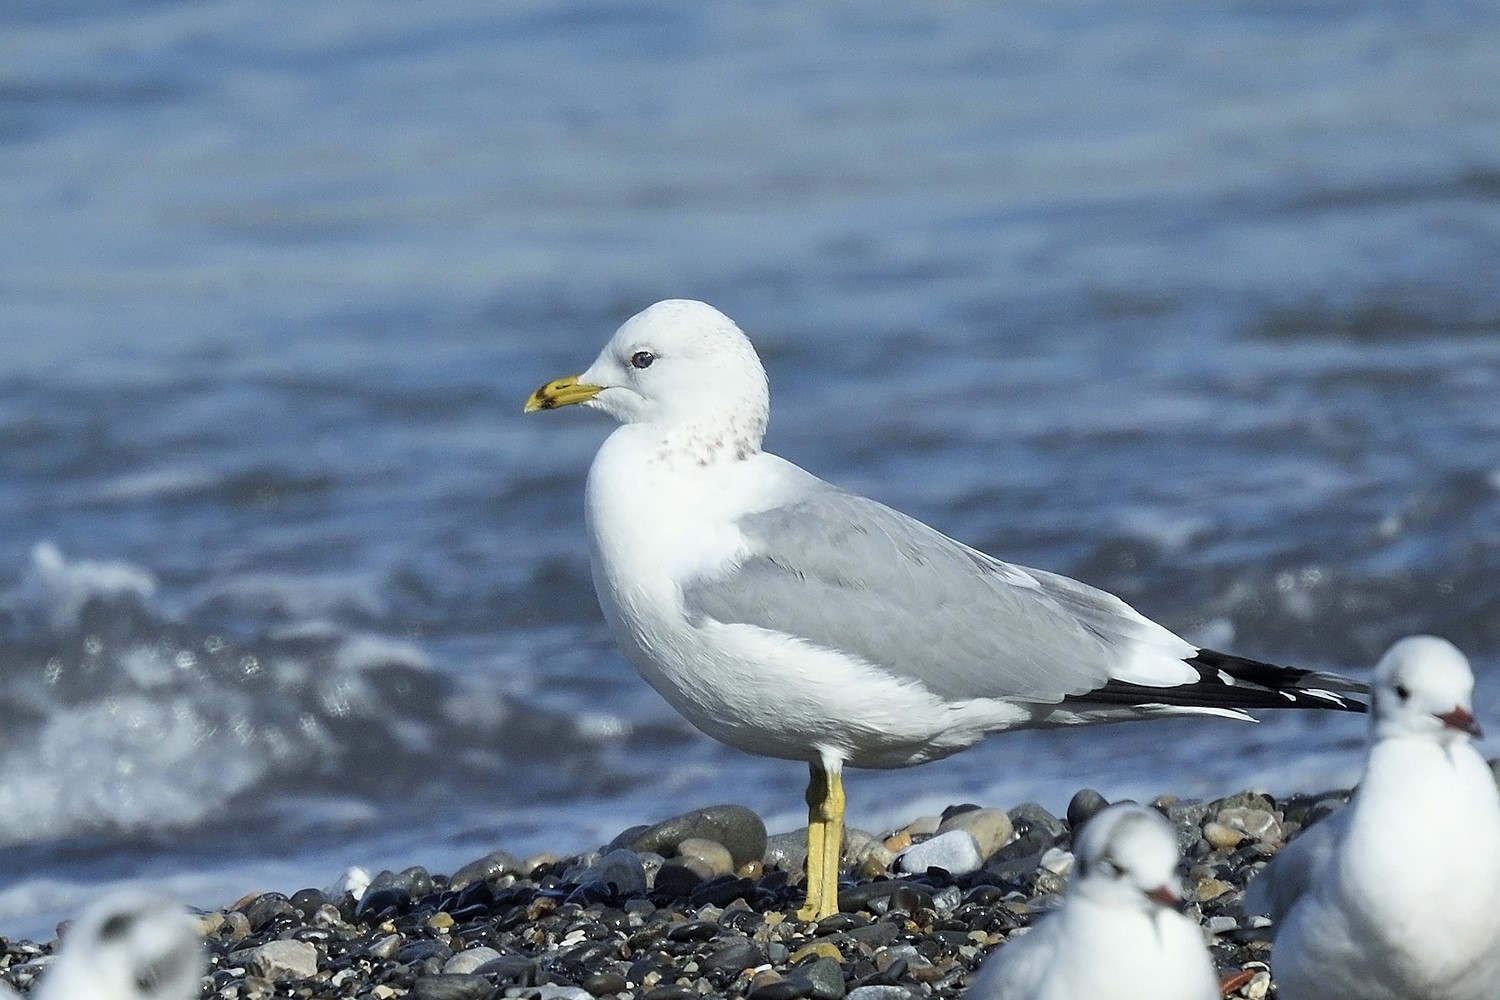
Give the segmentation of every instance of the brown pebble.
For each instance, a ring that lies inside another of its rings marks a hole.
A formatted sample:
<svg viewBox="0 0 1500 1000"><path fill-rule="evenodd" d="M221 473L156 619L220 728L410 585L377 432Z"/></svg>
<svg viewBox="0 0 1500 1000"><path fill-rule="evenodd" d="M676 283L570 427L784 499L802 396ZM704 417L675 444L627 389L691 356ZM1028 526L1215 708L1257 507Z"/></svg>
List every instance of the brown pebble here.
<svg viewBox="0 0 1500 1000"><path fill-rule="evenodd" d="M1246 837L1245 832L1216 821L1209 821L1203 825L1203 836L1215 850L1231 850L1240 844Z"/></svg>

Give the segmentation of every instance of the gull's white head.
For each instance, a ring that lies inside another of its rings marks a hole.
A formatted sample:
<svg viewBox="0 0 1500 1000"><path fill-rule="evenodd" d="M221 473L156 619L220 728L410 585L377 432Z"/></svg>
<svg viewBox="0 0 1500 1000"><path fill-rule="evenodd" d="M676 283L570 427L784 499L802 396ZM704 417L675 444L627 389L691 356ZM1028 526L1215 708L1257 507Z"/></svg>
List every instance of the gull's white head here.
<svg viewBox="0 0 1500 1000"><path fill-rule="evenodd" d="M742 456L758 451L769 417L769 391L765 371L751 343L734 322L710 305L690 300L667 300L654 304L623 323L586 372L542 385L526 402L526 412L578 403L602 410L625 424L647 424L707 457Z"/></svg>
<svg viewBox="0 0 1500 1000"><path fill-rule="evenodd" d="M1427 738L1449 743L1482 735L1472 711L1473 675L1466 657L1447 640L1431 636L1411 636L1395 643L1382 658L1376 668L1373 681L1372 728L1375 739L1411 737Z"/></svg>
<svg viewBox="0 0 1500 1000"><path fill-rule="evenodd" d="M1165 907L1175 909L1181 902L1180 884L1176 870L1180 856L1174 831L1166 819L1154 810L1131 803L1120 803L1103 810L1089 820L1078 834L1075 841L1076 875L1069 892L1106 905L1151 913Z"/></svg>
<svg viewBox="0 0 1500 1000"><path fill-rule="evenodd" d="M110 894L88 909L67 930L57 958L41 979L35 1000L189 1000L198 996L206 960L196 921L177 902L148 891L128 890Z"/></svg>

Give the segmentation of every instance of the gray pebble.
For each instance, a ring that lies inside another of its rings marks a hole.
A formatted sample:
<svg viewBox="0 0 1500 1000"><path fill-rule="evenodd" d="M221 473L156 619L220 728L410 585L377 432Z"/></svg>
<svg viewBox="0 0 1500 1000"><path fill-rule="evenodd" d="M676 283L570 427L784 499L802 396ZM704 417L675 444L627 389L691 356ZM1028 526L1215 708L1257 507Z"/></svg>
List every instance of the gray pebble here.
<svg viewBox="0 0 1500 1000"><path fill-rule="evenodd" d="M1003 811L995 809L975 808L954 814L943 821L938 830L939 836L954 830L966 831L974 840L982 858L989 858L1012 838L1014 828L1009 815Z"/></svg>
<svg viewBox="0 0 1500 1000"><path fill-rule="evenodd" d="M632 850L618 849L609 852L578 873L570 872L567 881L580 883L597 882L611 884L621 896L636 896L647 892L647 883L644 866L641 857Z"/></svg>
<svg viewBox="0 0 1500 1000"><path fill-rule="evenodd" d="M449 887L456 890L478 881L493 879L521 872L521 862L511 854L502 850L493 852L481 858L464 865L454 872L450 879Z"/></svg>
<svg viewBox="0 0 1500 1000"><path fill-rule="evenodd" d="M969 874L983 867L984 857L974 837L966 830L954 829L912 846L898 855L898 867L905 872L915 874L923 873L932 868L938 868L955 875Z"/></svg>
<svg viewBox="0 0 1500 1000"><path fill-rule="evenodd" d="M464 950L454 955L445 963L443 972L448 974L471 973L486 963L501 957L500 953L494 949L486 946L479 946Z"/></svg>
<svg viewBox="0 0 1500 1000"><path fill-rule="evenodd" d="M1073 853L1060 848L1053 847L1043 853L1038 862L1038 867L1059 876L1065 877L1069 876L1075 865L1075 857Z"/></svg>
<svg viewBox="0 0 1500 1000"><path fill-rule="evenodd" d="M655 987L643 995L642 1000L695 1000L696 994L689 987L673 984Z"/></svg>
<svg viewBox="0 0 1500 1000"><path fill-rule="evenodd" d="M823 957L800 969L801 974L812 983L812 989L809 995L817 1000L839 1000L845 996L846 989L844 976L840 964L831 958Z"/></svg>
<svg viewBox="0 0 1500 1000"><path fill-rule="evenodd" d="M1067 834L1067 827L1056 817L1036 803L1024 803L1008 811L1012 824L1019 830L1024 826L1032 832L1050 837L1054 841L1061 838Z"/></svg>
<svg viewBox="0 0 1500 1000"><path fill-rule="evenodd" d="M909 1000L913 995L911 991L904 987L893 985L869 985L857 987L847 993L847 1000Z"/></svg>
<svg viewBox="0 0 1500 1000"><path fill-rule="evenodd" d="M250 953L246 965L252 975L272 982L307 979L316 974L318 967L318 952L312 944L300 941L281 939L268 942L256 948Z"/></svg>
<svg viewBox="0 0 1500 1000"><path fill-rule="evenodd" d="M627 846L636 851L652 851L670 858L685 839L698 838L714 841L728 850L736 867L749 861L762 859L766 853L767 838L764 822L750 809L735 804L722 804L692 811L658 823L639 834L626 845L611 844L614 846Z"/></svg>
<svg viewBox="0 0 1500 1000"><path fill-rule="evenodd" d="M445 975L418 978L413 984L409 996L418 1000L478 1000L489 996L494 990L494 986L487 980L478 976L462 974Z"/></svg>
<svg viewBox="0 0 1500 1000"><path fill-rule="evenodd" d="M945 917L952 913L961 904L963 895L957 886L950 885L943 888L934 893L932 907L938 917Z"/></svg>
<svg viewBox="0 0 1500 1000"><path fill-rule="evenodd" d="M1229 828L1242 831L1260 841L1279 843L1283 838L1281 823L1270 809L1253 807L1230 807L1221 809L1216 816L1216 821Z"/></svg>
<svg viewBox="0 0 1500 1000"><path fill-rule="evenodd" d="M769 836L763 856L764 867L791 872L801 871L805 866L807 855L806 831L793 831Z"/></svg>
<svg viewBox="0 0 1500 1000"><path fill-rule="evenodd" d="M402 937L398 934L390 934L382 937L373 943L368 950L371 955L378 958L387 959L393 957L402 945Z"/></svg>
<svg viewBox="0 0 1500 1000"><path fill-rule="evenodd" d="M573 986L550 984L534 987L528 990L527 994L534 997L538 1000L592 1000L593 996L587 990Z"/></svg>

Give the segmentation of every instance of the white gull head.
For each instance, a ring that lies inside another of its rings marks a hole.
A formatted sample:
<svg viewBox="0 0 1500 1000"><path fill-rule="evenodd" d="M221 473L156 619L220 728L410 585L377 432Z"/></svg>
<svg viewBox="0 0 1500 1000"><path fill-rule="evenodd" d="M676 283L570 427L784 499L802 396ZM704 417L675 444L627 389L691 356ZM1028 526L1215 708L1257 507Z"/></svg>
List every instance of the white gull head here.
<svg viewBox="0 0 1500 1000"><path fill-rule="evenodd" d="M597 386L599 391L583 404L604 411L622 423L647 425L711 458L740 457L759 451L769 417L769 390L765 371L750 341L730 318L707 304L690 300L668 300L656 303L631 318L619 328L589 368L577 377L580 386Z"/></svg>
<svg viewBox="0 0 1500 1000"><path fill-rule="evenodd" d="M196 921L179 903L158 894L142 890L126 890L110 894L86 910L66 931L57 959L43 975L35 997L39 1000L188 1000L198 996L206 960Z"/></svg>
<svg viewBox="0 0 1500 1000"><path fill-rule="evenodd" d="M1180 885L1176 870L1180 855L1174 831L1166 820L1156 811L1132 803L1121 803L1105 809L1088 821L1077 836L1076 848L1078 875L1068 891L1101 904L1153 914L1162 907L1175 908L1181 898Z"/></svg>
<svg viewBox="0 0 1500 1000"><path fill-rule="evenodd" d="M1372 731L1376 740L1403 738L1429 739L1447 744L1481 735L1472 711L1473 677L1467 658L1447 640L1431 636L1411 636L1395 643L1377 665L1374 676L1372 707Z"/></svg>

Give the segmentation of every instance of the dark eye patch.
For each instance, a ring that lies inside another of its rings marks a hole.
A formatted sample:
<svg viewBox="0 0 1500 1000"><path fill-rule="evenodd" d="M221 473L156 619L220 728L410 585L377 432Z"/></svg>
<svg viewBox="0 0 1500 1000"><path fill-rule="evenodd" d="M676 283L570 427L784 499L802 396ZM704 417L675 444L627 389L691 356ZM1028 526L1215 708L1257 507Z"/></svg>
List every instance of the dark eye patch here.
<svg viewBox="0 0 1500 1000"><path fill-rule="evenodd" d="M136 915L127 912L112 915L101 925L98 936L100 941L105 942L122 938L128 935L136 919Z"/></svg>

